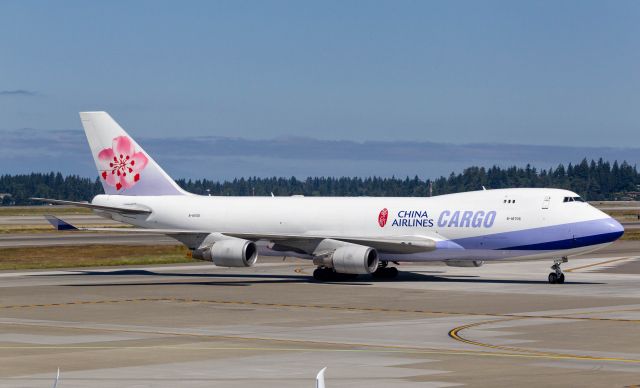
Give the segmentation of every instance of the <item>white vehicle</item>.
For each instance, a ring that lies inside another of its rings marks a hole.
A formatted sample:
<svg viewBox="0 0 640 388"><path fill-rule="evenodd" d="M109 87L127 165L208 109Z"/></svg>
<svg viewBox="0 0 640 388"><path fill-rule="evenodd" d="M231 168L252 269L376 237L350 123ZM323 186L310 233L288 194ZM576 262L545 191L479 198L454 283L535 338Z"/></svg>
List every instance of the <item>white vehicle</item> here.
<svg viewBox="0 0 640 388"><path fill-rule="evenodd" d="M575 193L562 189L529 188L485 190L429 197L248 197L200 196L183 191L158 165L106 112L81 112L80 116L106 195L98 195L89 203L39 199L51 203L76 205L93 209L99 215L139 227L126 231L167 234L185 244L193 253L193 257L227 267L248 267L256 263L259 255L286 255L312 260L317 266L313 276L319 280L344 279L367 274L382 278L394 278L399 271L388 263L441 261L450 266L479 266L486 262L505 260L553 260L553 272L548 275L549 283L563 283L565 278L559 266L569 257L598 249L616 240L623 234L623 228L617 221L585 202ZM58 229L74 228L58 219Z"/></svg>

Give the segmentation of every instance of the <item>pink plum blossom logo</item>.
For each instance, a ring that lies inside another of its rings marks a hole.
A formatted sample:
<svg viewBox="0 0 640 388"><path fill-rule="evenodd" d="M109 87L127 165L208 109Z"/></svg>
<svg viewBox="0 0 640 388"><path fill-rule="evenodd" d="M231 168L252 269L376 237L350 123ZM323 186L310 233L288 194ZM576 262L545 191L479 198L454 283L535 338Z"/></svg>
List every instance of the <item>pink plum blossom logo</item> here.
<svg viewBox="0 0 640 388"><path fill-rule="evenodd" d="M378 216L378 223L380 227L384 227L386 225L388 218L388 210L389 209L385 208L381 210Z"/></svg>
<svg viewBox="0 0 640 388"><path fill-rule="evenodd" d="M101 178L105 181L107 185L114 187L118 190L132 188L140 179L140 173L147 165L148 159L143 152L136 152L134 145L130 138L126 136L118 136L113 139L112 148L106 148L100 151L98 156L101 166Z"/></svg>

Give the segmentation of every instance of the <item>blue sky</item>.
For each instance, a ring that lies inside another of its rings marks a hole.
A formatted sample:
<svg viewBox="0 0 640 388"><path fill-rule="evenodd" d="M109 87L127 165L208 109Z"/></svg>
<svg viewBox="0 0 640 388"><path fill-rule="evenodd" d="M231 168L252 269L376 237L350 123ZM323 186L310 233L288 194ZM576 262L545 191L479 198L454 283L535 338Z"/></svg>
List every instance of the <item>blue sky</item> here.
<svg viewBox="0 0 640 388"><path fill-rule="evenodd" d="M0 131L27 128L46 130L80 129L78 110L107 110L136 137L218 136L263 139L297 136L328 140L530 144L587 146L640 147L640 1L384 1L191 1L187 2L137 1L3 1L0 7Z"/></svg>

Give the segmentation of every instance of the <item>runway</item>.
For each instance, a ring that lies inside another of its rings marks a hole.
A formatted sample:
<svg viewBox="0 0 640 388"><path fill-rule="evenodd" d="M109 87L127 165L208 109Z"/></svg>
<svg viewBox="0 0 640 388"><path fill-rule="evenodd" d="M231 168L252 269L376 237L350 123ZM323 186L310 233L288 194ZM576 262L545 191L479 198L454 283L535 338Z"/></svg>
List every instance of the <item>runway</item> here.
<svg viewBox="0 0 640 388"><path fill-rule="evenodd" d="M506 263L470 268L411 265L401 266L402 274L396 281L374 281L367 277L347 283L317 283L310 280L311 267L307 262L276 259L248 269L219 269L207 264L129 268L0 272L0 387L49 387L58 366L62 371L61 387L291 387L312 386L316 371L327 365L327 387L572 386L632 386L640 383L640 243L625 240L600 253L566 263L567 284L547 285L548 262Z"/></svg>

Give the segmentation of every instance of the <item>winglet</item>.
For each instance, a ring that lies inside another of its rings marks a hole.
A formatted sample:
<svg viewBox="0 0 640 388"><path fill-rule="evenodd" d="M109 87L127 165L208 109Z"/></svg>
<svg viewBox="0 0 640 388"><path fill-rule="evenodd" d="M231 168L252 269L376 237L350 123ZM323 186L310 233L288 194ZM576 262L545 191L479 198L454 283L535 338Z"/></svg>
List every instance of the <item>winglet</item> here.
<svg viewBox="0 0 640 388"><path fill-rule="evenodd" d="M63 220L56 217L52 215L44 215L47 220L56 230L61 231L74 230L78 230L78 228L68 223Z"/></svg>

